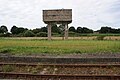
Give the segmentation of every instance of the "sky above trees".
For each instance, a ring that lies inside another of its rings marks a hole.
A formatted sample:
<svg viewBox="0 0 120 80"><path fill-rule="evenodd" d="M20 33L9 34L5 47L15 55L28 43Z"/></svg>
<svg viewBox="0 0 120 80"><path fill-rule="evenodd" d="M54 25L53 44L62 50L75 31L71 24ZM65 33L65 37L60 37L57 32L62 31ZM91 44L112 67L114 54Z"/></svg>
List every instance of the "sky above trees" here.
<svg viewBox="0 0 120 80"><path fill-rule="evenodd" d="M47 9L63 9L61 8L68 9L72 9L73 11L73 22L69 25L71 26L80 27L78 26L87 27L91 29L96 30L97 30L101 28L101 26L109 26L115 28L120 28L120 0L0 0L0 25L5 25L8 27L9 31L13 25L15 25L19 27L23 27L31 29L37 28L41 27L46 26L42 20L42 10Z"/></svg>

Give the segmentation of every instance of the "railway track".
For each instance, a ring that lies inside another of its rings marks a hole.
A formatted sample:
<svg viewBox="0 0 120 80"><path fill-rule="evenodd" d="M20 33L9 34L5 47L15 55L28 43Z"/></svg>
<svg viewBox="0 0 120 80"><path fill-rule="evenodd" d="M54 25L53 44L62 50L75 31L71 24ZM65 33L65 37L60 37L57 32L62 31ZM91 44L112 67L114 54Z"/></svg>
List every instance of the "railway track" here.
<svg viewBox="0 0 120 80"><path fill-rule="evenodd" d="M32 80L120 80L120 58L85 58L50 58L26 57L21 57L7 56L4 56L0 57L0 79L15 79Z"/></svg>
<svg viewBox="0 0 120 80"><path fill-rule="evenodd" d="M0 79L21 79L42 80L120 80L120 64L41 64L37 63L39 64L33 63L0 63ZM7 70L8 68L8 72Z"/></svg>
<svg viewBox="0 0 120 80"><path fill-rule="evenodd" d="M5 79L5 78L8 79L6 78L11 79L25 79L34 80L32 79L37 80L119 80L120 79L120 75L72 75L66 74L68 75L62 74L57 75L59 74L45 74L43 75L39 74L35 74L21 73L8 73L0 72L0 78Z"/></svg>
<svg viewBox="0 0 120 80"><path fill-rule="evenodd" d="M61 67L65 66L63 67L105 67L109 66L120 67L120 64L47 64L33 63L0 63L0 67L2 65L10 65L23 66L54 66L58 67L57 66Z"/></svg>
<svg viewBox="0 0 120 80"><path fill-rule="evenodd" d="M58 64L81 64L81 63L85 64L83 63L88 64L92 63L93 64L94 63L95 64L99 63L100 64L115 63L119 64L120 62L120 58L118 57L113 57L109 58L111 57L106 58L108 57L94 58L96 57L90 58L66 58L58 57L60 58L51 57L53 58L47 57L48 58L44 57L23 57L9 56L0 56L0 62L9 62L24 63L42 63L53 64L51 63Z"/></svg>

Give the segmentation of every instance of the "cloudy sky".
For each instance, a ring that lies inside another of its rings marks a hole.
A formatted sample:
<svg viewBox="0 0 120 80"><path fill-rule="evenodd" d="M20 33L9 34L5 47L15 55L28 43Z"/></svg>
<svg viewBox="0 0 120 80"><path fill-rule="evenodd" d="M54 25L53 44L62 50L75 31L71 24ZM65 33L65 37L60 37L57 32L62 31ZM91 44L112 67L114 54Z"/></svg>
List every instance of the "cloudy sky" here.
<svg viewBox="0 0 120 80"><path fill-rule="evenodd" d="M42 18L42 10L47 9L63 9L61 8L68 9L72 9L73 11L73 22L68 26L73 26L77 27L79 26L83 27L87 27L91 29L96 30L100 29L101 26L108 26L116 28L120 28L120 0L0 0L0 26L2 25L6 25L9 29L10 30L13 25L15 25L19 27L24 27L30 29L39 28L45 26L47 26L43 23Z"/></svg>

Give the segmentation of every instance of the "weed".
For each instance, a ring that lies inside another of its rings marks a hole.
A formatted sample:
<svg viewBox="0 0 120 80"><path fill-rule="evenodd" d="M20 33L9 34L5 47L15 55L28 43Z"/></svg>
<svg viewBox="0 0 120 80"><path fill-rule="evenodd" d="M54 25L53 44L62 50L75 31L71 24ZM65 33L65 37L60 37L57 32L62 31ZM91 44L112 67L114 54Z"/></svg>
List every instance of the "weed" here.
<svg viewBox="0 0 120 80"><path fill-rule="evenodd" d="M9 53L13 50L6 48L8 49L5 48L4 50L4 48L0 50L0 53Z"/></svg>
<svg viewBox="0 0 120 80"><path fill-rule="evenodd" d="M104 40L105 35L104 37L104 35L99 35L101 36L97 36L97 40Z"/></svg>
<svg viewBox="0 0 120 80"><path fill-rule="evenodd" d="M2 71L5 72L10 72L14 70L14 66L8 65L3 65L2 67Z"/></svg>

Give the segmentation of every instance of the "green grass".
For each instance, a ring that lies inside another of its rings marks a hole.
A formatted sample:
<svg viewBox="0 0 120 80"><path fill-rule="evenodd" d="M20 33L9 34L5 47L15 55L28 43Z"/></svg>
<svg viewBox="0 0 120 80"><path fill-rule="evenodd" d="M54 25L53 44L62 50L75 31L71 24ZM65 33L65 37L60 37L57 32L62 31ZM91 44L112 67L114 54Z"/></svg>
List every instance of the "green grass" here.
<svg viewBox="0 0 120 80"><path fill-rule="evenodd" d="M103 34L94 34L90 33L92 34L79 34L79 36L120 36L120 34L109 34L111 33L107 34L109 33Z"/></svg>
<svg viewBox="0 0 120 80"><path fill-rule="evenodd" d="M86 53L110 53L108 52L112 53L116 53L120 52L120 41L111 41L105 40L107 41L90 40L69 40L65 41L61 40L56 40L50 41L44 40L24 39L8 39L0 38L0 53L9 53L17 55L21 55L26 54L26 55L31 54L39 54L43 53L48 54L68 54L75 53L79 54Z"/></svg>

